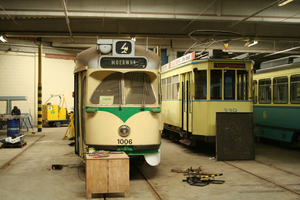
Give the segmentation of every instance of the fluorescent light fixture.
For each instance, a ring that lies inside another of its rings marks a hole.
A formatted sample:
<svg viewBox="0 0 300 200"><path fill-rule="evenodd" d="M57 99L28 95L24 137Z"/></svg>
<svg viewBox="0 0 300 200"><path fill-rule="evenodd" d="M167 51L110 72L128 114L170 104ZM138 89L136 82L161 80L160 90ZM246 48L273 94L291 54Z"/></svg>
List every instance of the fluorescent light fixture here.
<svg viewBox="0 0 300 200"><path fill-rule="evenodd" d="M7 39L1 35L0 37L0 41L4 42L3 43L7 42Z"/></svg>
<svg viewBox="0 0 300 200"><path fill-rule="evenodd" d="M278 4L278 6L283 6L293 1L294 0L282 0L284 1L280 1Z"/></svg>
<svg viewBox="0 0 300 200"><path fill-rule="evenodd" d="M250 47L254 45L258 44L258 41L254 40L253 40L251 41L250 41L244 44L246 45L243 46Z"/></svg>

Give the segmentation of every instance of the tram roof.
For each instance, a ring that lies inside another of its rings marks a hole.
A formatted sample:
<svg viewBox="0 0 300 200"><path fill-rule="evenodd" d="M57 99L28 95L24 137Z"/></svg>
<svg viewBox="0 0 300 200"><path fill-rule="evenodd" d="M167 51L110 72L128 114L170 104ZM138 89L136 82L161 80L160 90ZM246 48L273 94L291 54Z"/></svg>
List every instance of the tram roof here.
<svg viewBox="0 0 300 200"><path fill-rule="evenodd" d="M96 46L94 46L90 48L83 51L76 56L75 62L79 61L85 65L86 65L88 69L99 68L101 68L99 61L102 56L112 56L112 53L106 54L102 54L97 50ZM152 51L148 50L147 52L142 46L136 45L135 46L135 57L145 57L147 60L147 67L144 69L159 69L161 62L161 61L158 55ZM124 58L126 57L120 57L120 59ZM76 65L75 69L76 71L77 67ZM114 57L117 58L119 57ZM134 57L129 57L132 58Z"/></svg>
<svg viewBox="0 0 300 200"><path fill-rule="evenodd" d="M249 63L254 64L254 61L252 60L238 59L233 59L215 58L204 58L198 59L196 58L196 54L197 53L193 52L186 55L176 59L166 64L161 67L161 73L164 73L169 71L172 70L183 67L187 65L201 63L207 63L211 62L216 63L229 63L227 64L233 63L231 64L240 63Z"/></svg>

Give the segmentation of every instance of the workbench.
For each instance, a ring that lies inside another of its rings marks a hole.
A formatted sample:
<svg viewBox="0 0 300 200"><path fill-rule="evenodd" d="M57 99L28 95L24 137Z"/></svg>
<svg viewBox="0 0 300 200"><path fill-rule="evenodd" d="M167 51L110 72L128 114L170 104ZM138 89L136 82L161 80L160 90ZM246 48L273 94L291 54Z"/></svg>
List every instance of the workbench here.
<svg viewBox="0 0 300 200"><path fill-rule="evenodd" d="M127 199L129 196L129 157L124 152L118 153L110 153L108 157L94 158L98 155L91 155L87 154L85 155L86 161L86 195L87 199L92 198L92 194L97 193L124 193L124 195Z"/></svg>

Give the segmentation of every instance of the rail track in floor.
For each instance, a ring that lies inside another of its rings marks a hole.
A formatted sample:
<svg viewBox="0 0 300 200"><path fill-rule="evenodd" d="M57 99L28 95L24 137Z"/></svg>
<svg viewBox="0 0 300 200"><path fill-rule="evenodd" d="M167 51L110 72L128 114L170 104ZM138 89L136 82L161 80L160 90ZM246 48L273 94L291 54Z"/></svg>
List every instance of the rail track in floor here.
<svg viewBox="0 0 300 200"><path fill-rule="evenodd" d="M145 174L138 165L135 165L135 167L145 180L151 189L155 194L156 196L159 200L163 200L163 198L155 188L153 184L151 182L147 177Z"/></svg>
<svg viewBox="0 0 300 200"><path fill-rule="evenodd" d="M18 154L15 156L1 167L0 169L0 173L4 170L13 162L23 154L31 147L35 145L36 143L37 142L45 136L46 135L41 135L43 136L39 136L41 137L39 138L34 142L31 144L26 148Z"/></svg>
<svg viewBox="0 0 300 200"><path fill-rule="evenodd" d="M294 190L288 188L283 185L269 179L261 176L257 174L251 172L235 165L227 161L223 161L224 163L247 173L258 178L276 186L287 191L297 195L300 196L300 193ZM260 161L254 160L254 161L263 165L265 165L271 168L273 168L280 171L290 174L294 176L300 177L300 175L277 167Z"/></svg>

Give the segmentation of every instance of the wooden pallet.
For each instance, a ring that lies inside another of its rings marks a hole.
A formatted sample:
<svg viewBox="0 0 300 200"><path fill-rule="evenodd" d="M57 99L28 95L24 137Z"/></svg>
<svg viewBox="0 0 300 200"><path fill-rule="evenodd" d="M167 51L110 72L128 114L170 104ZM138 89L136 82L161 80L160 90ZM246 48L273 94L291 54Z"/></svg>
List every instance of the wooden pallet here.
<svg viewBox="0 0 300 200"><path fill-rule="evenodd" d="M3 148L22 148L28 143L24 141L25 142L13 144L9 143L5 143L0 147Z"/></svg>
<svg viewBox="0 0 300 200"><path fill-rule="evenodd" d="M129 158L124 152L121 154L109 154L109 157L96 158L92 156L86 154L86 199L91 199L93 194L119 193L124 193L125 198L129 198Z"/></svg>

